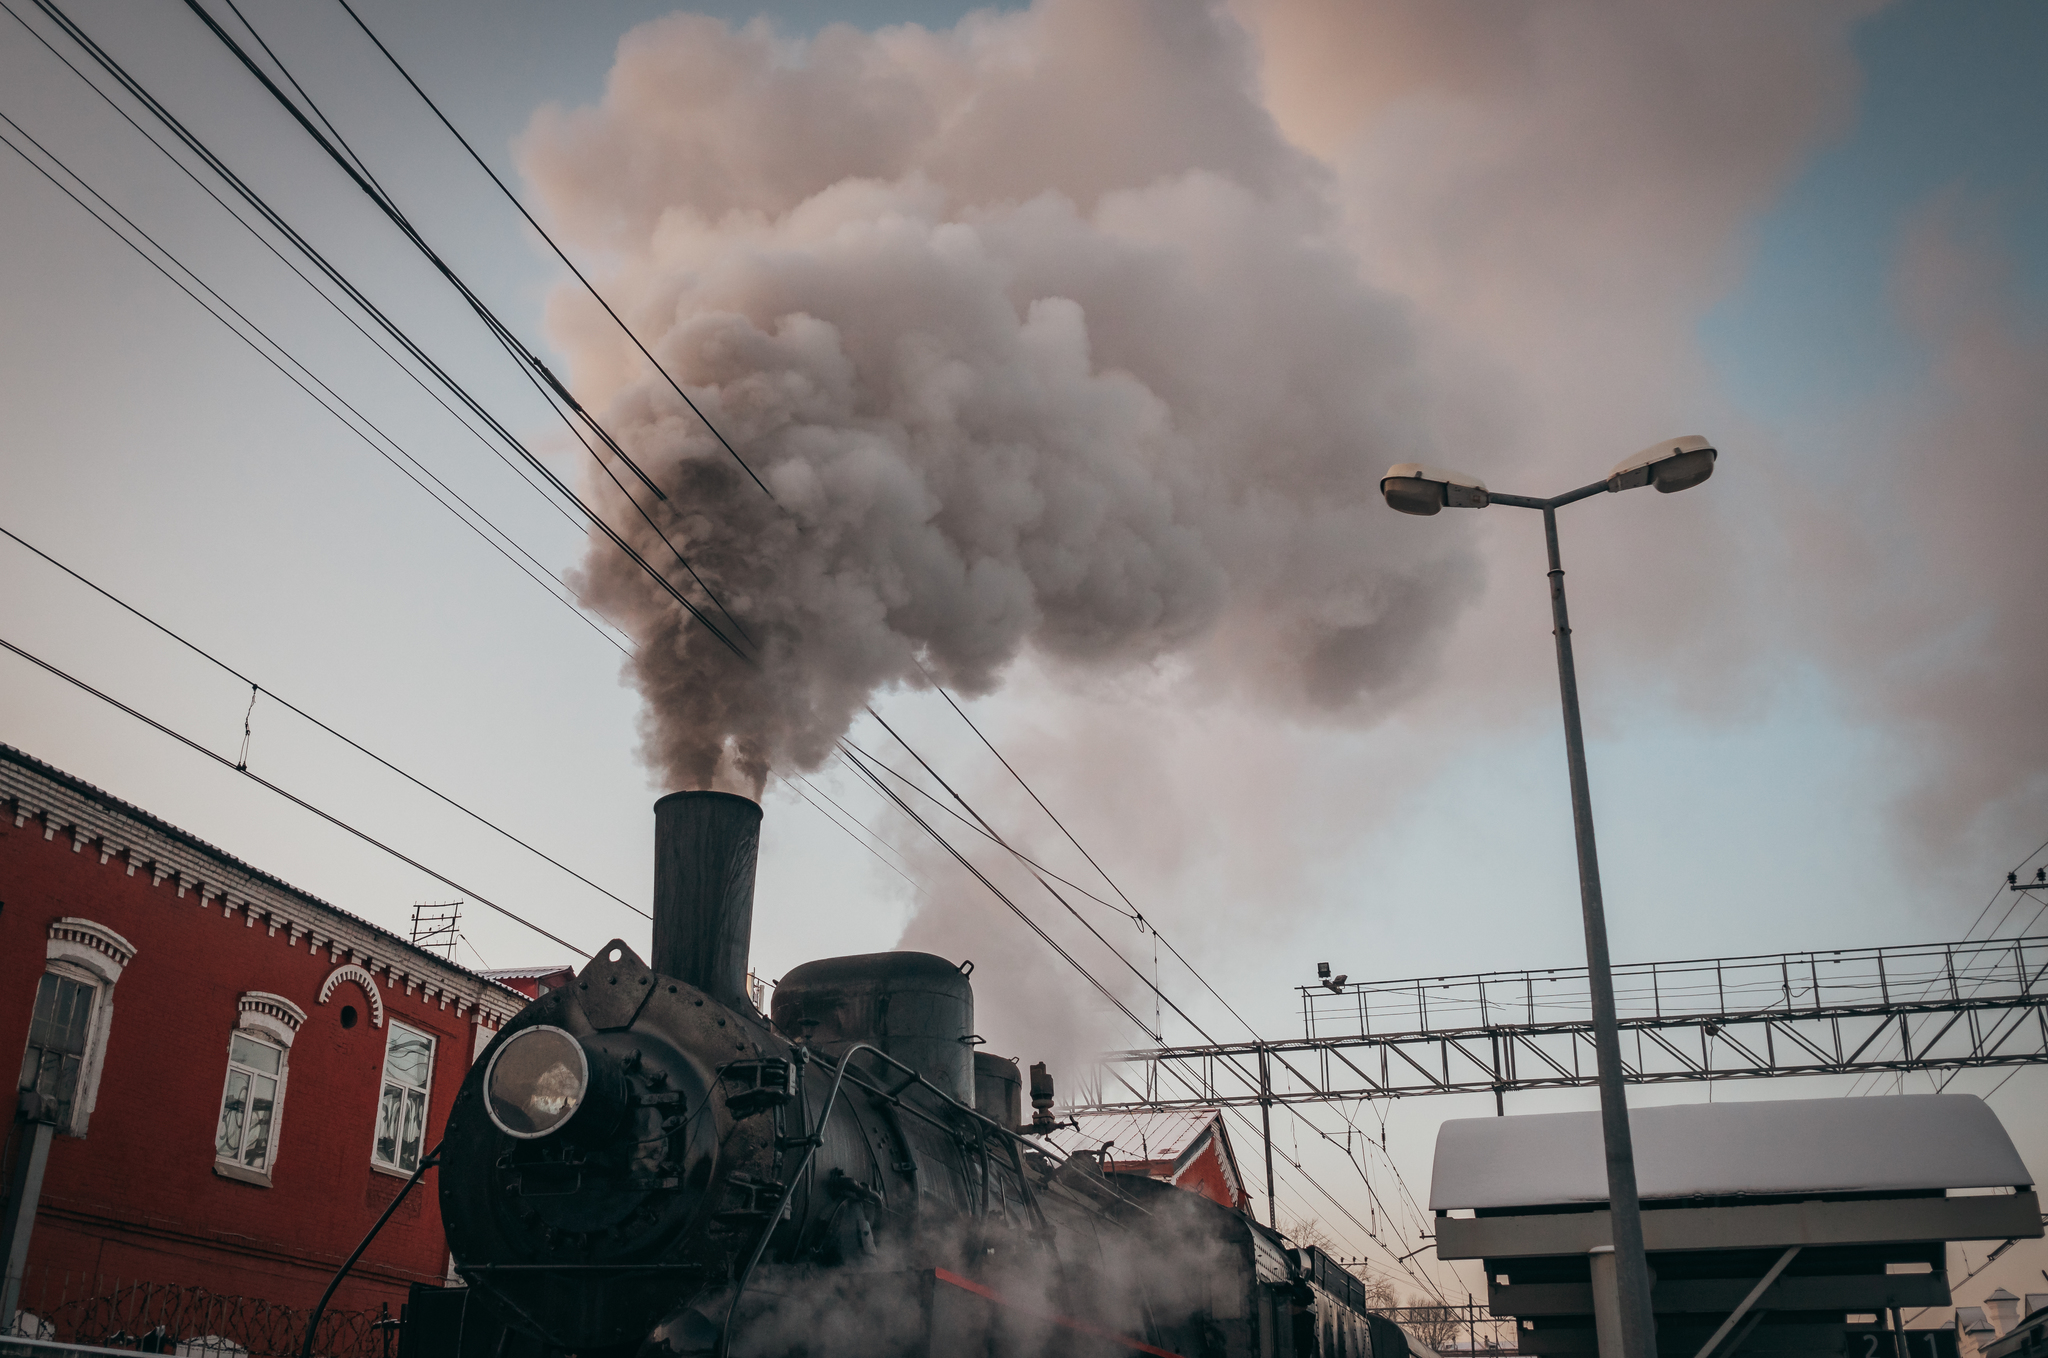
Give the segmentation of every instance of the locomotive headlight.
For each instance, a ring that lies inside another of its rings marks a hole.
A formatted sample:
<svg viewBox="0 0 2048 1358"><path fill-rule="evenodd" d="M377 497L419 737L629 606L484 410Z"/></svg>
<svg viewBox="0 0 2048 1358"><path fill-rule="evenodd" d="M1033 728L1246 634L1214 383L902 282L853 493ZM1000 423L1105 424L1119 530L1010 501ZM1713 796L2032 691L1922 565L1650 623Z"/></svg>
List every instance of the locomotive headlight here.
<svg viewBox="0 0 2048 1358"><path fill-rule="evenodd" d="M589 1055L577 1038L561 1028L542 1025L516 1032L494 1055L484 1080L486 1108L492 1121L505 1133L521 1140L540 1138L561 1130L585 1103L592 1082Z"/></svg>

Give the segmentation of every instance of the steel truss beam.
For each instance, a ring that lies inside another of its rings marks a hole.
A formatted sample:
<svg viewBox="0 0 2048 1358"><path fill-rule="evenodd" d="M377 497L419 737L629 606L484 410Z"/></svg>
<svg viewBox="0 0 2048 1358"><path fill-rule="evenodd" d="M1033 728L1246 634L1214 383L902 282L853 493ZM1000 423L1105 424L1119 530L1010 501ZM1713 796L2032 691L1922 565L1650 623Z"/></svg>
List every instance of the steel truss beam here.
<svg viewBox="0 0 2048 1358"><path fill-rule="evenodd" d="M1949 1071L2048 1063L2048 936L1923 946L1656 963L1616 969L1627 1081L1638 1084L1870 1072ZM1592 1021L1583 1009L1583 968L1370 983L1334 991L1303 987L1306 1036L1295 1039L1118 1052L1106 1056L1073 1112L1312 1103L1593 1085L1596 1079ZM1393 1031L1372 1032L1373 1019L1396 1024Z"/></svg>

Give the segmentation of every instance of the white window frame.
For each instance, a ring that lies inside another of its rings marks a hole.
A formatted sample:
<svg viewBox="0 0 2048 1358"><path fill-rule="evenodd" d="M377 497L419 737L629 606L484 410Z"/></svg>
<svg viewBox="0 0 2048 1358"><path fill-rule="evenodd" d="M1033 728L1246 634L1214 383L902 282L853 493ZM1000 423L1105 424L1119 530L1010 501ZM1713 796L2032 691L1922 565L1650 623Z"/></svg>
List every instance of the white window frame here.
<svg viewBox="0 0 2048 1358"><path fill-rule="evenodd" d="M428 1031L391 1019L386 1024L387 1039L373 1114L371 1164L372 1170L409 1179L416 1169L405 1169L397 1159L386 1161L379 1156L377 1142L386 1088L394 1084L408 1093L416 1088L421 1097L421 1158L425 1156L429 1148L426 1143L427 1129L431 1119L431 1104L434 1064L438 1054L438 1036ZM415 1087L393 1078L390 1072L391 1047L402 1032L427 1042L427 1079L424 1085ZM403 1155L403 1127L402 1121L395 1151Z"/></svg>
<svg viewBox="0 0 2048 1358"><path fill-rule="evenodd" d="M85 1047L68 1121L56 1130L80 1138L86 1137L90 1114L94 1110L112 1021L114 990L126 966L134 959L136 948L124 938L102 924L76 917L61 917L49 926L45 970L93 988Z"/></svg>
<svg viewBox="0 0 2048 1358"><path fill-rule="evenodd" d="M86 1033L71 1102L66 1119L56 1125L57 1132L82 1137L85 1133L92 1096L95 1092L105 1041L104 1015L109 1007L106 980L85 968L60 960L47 963L43 975L51 975L82 985L88 993ZM41 978L37 977L37 992L40 993ZM24 1042L24 1061L28 1044Z"/></svg>
<svg viewBox="0 0 2048 1358"><path fill-rule="evenodd" d="M274 1079L275 1083L270 1120L268 1153L261 1169L220 1155L218 1145L218 1118L215 1124L215 1148L214 1171L218 1176L265 1187L271 1186L276 1165L280 1157L282 1120L286 1099L290 1065L291 1030L278 1022L251 1022L252 1015L246 1013L229 1035L226 1072L221 1096L221 1109L223 1113L234 1074L238 1069L250 1075L252 1082L257 1078ZM273 1076L235 1061L233 1050L237 1035L279 1052L278 1072Z"/></svg>

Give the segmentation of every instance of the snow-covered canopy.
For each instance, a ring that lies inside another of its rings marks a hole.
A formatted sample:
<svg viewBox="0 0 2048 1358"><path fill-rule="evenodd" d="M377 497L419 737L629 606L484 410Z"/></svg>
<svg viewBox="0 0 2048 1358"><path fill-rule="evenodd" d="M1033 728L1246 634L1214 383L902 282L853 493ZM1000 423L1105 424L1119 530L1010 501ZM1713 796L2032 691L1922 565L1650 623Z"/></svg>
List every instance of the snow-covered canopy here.
<svg viewBox="0 0 2048 1358"><path fill-rule="evenodd" d="M2028 1185L2034 1181L1993 1110L1974 1095L1926 1095L1698 1104L1633 1109L1630 1116L1639 1188L1644 1199L1714 1195L1988 1188ZM1429 1202L1432 1210L1496 1208L1607 1201L1608 1194L1599 1114L1587 1112L1450 1120L1439 1130Z"/></svg>

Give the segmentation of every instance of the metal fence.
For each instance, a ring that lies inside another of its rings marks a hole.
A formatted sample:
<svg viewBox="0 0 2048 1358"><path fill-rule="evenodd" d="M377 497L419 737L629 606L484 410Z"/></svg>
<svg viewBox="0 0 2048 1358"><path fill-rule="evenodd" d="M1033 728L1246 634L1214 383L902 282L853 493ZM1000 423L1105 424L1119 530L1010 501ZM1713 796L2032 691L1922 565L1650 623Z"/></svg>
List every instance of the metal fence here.
<svg viewBox="0 0 2048 1358"><path fill-rule="evenodd" d="M6 1333L28 1338L99 1347L222 1358L297 1358L312 1309L280 1305L260 1298L216 1293L204 1288L31 1267L24 1277L18 1311ZM390 1358L397 1350L398 1321L385 1306L373 1311L328 1309L321 1318L313 1351L320 1358Z"/></svg>

